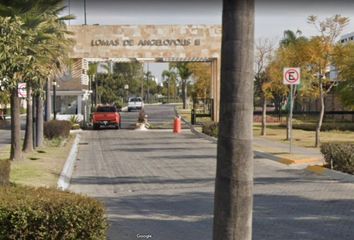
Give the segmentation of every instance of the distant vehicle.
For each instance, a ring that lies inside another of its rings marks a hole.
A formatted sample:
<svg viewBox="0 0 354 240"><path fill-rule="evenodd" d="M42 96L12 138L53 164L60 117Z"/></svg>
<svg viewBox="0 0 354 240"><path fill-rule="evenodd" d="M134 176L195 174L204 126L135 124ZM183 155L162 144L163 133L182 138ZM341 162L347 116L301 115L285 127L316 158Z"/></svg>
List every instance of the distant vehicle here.
<svg viewBox="0 0 354 240"><path fill-rule="evenodd" d="M117 129L121 128L121 116L117 111L116 107L112 105L99 105L96 110L93 114L93 127L94 129L98 129L102 126L112 126L116 128Z"/></svg>
<svg viewBox="0 0 354 240"><path fill-rule="evenodd" d="M139 110L143 108L144 106L144 105L143 101L141 97L132 97L128 99L128 112L132 111L133 110Z"/></svg>

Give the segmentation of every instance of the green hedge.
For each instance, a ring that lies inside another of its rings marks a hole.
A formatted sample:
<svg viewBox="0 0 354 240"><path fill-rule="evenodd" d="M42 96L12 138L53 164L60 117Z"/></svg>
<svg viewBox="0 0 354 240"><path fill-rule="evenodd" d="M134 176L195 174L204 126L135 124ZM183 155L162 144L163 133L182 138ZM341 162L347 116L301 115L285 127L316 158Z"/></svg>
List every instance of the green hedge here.
<svg viewBox="0 0 354 240"><path fill-rule="evenodd" d="M202 131L203 133L213 137L218 137L218 123L216 122L207 122L205 123L204 123L202 127Z"/></svg>
<svg viewBox="0 0 354 240"><path fill-rule="evenodd" d="M352 174L354 174L354 143L325 143L321 145L321 152L324 156L326 162L328 166L329 166L333 165L333 169Z"/></svg>
<svg viewBox="0 0 354 240"><path fill-rule="evenodd" d="M22 186L11 186L6 187L0 187L0 240L34 239L38 240L63 239L91 239L93 240L106 239L107 224L104 207L96 200L76 194L66 192L62 192L55 189L39 188L34 188Z"/></svg>
<svg viewBox="0 0 354 240"><path fill-rule="evenodd" d="M47 139L60 138L58 137L66 138L69 136L71 127L71 122L69 121L52 120L48 122L45 122L44 125L44 135Z"/></svg>
<svg viewBox="0 0 354 240"><path fill-rule="evenodd" d="M9 184L10 170L10 161L6 160L0 160L0 186L4 185L8 185Z"/></svg>

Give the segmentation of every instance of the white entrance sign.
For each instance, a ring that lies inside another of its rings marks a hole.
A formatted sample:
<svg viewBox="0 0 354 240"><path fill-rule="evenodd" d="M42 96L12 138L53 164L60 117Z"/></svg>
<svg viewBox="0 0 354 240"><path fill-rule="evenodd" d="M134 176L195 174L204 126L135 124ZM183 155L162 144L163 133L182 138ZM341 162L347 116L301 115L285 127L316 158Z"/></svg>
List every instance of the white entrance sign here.
<svg viewBox="0 0 354 240"><path fill-rule="evenodd" d="M27 96L26 83L18 83L18 97L21 98L26 98Z"/></svg>
<svg viewBox="0 0 354 240"><path fill-rule="evenodd" d="M300 68L284 68L283 73L283 83L287 85L296 85L300 84L300 78L301 80L300 72Z"/></svg>

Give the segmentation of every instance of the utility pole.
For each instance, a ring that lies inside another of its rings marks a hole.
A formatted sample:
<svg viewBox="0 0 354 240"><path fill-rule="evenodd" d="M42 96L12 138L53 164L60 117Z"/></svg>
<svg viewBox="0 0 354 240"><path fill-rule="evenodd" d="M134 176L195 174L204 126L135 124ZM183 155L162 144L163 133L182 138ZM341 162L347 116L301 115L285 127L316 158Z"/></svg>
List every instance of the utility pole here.
<svg viewBox="0 0 354 240"><path fill-rule="evenodd" d="M56 120L56 85L57 85L56 81L53 81L53 106L54 120Z"/></svg>
<svg viewBox="0 0 354 240"><path fill-rule="evenodd" d="M84 0L84 25L87 25L87 21L86 10L86 0Z"/></svg>
<svg viewBox="0 0 354 240"><path fill-rule="evenodd" d="M141 96L143 100L144 98L144 63L142 63L142 74L141 89Z"/></svg>
<svg viewBox="0 0 354 240"><path fill-rule="evenodd" d="M71 2L72 1L68 0L68 13L70 16L71 12ZM70 18L68 21L68 25L70 26Z"/></svg>

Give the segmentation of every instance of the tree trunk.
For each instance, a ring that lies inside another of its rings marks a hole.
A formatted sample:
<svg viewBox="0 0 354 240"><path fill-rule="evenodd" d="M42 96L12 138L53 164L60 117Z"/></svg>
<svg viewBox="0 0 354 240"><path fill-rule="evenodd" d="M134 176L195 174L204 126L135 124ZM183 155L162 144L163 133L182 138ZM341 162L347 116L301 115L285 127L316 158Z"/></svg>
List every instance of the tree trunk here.
<svg viewBox="0 0 354 240"><path fill-rule="evenodd" d="M325 103L324 100L325 96L323 92L323 84L321 80L320 81L320 105L321 103L320 110L320 114L318 123L316 127L315 142L315 147L319 147L320 143L320 133L323 120L324 116L325 107Z"/></svg>
<svg viewBox="0 0 354 240"><path fill-rule="evenodd" d="M10 159L13 160L21 160L22 158L21 143L21 130L20 109L20 100L18 97L18 92L17 88L11 91L11 144Z"/></svg>
<svg viewBox="0 0 354 240"><path fill-rule="evenodd" d="M182 82L182 90L181 88L182 92L182 97L183 105L183 109L186 109L186 91L185 86L186 88L186 83L183 79Z"/></svg>
<svg viewBox="0 0 354 240"><path fill-rule="evenodd" d="M23 149L24 152L29 152L33 151L33 111L32 106L33 102L32 93L32 89L30 85L31 84L27 84L27 106L26 125L24 142Z"/></svg>
<svg viewBox="0 0 354 240"><path fill-rule="evenodd" d="M264 95L264 93L262 93L263 97L262 95L262 117L261 134L262 136L266 136L266 119L267 107L267 103L266 99Z"/></svg>
<svg viewBox="0 0 354 240"><path fill-rule="evenodd" d="M44 128L43 103L43 99L41 96L37 96L36 103L37 107L36 105L36 145L37 147L41 147L43 143L44 134L43 132Z"/></svg>
<svg viewBox="0 0 354 240"><path fill-rule="evenodd" d="M33 101L32 107L33 119L33 124L32 122L33 128L33 147L36 148L36 141L37 137L36 136L37 132L36 130L37 126L36 121L37 123L37 109L36 111L37 103L37 97L35 96L32 97Z"/></svg>
<svg viewBox="0 0 354 240"><path fill-rule="evenodd" d="M51 102L52 102L50 90L51 88L51 82L49 78L47 78L46 85L46 103L45 120L46 122L51 120L51 113L52 111L51 106L52 106Z"/></svg>
<svg viewBox="0 0 354 240"><path fill-rule="evenodd" d="M217 151L217 167L215 189L213 235L213 240L252 240L252 234L253 182L253 162L252 139L253 107L253 75L254 37L254 0L223 0L222 50L220 108L220 126Z"/></svg>

